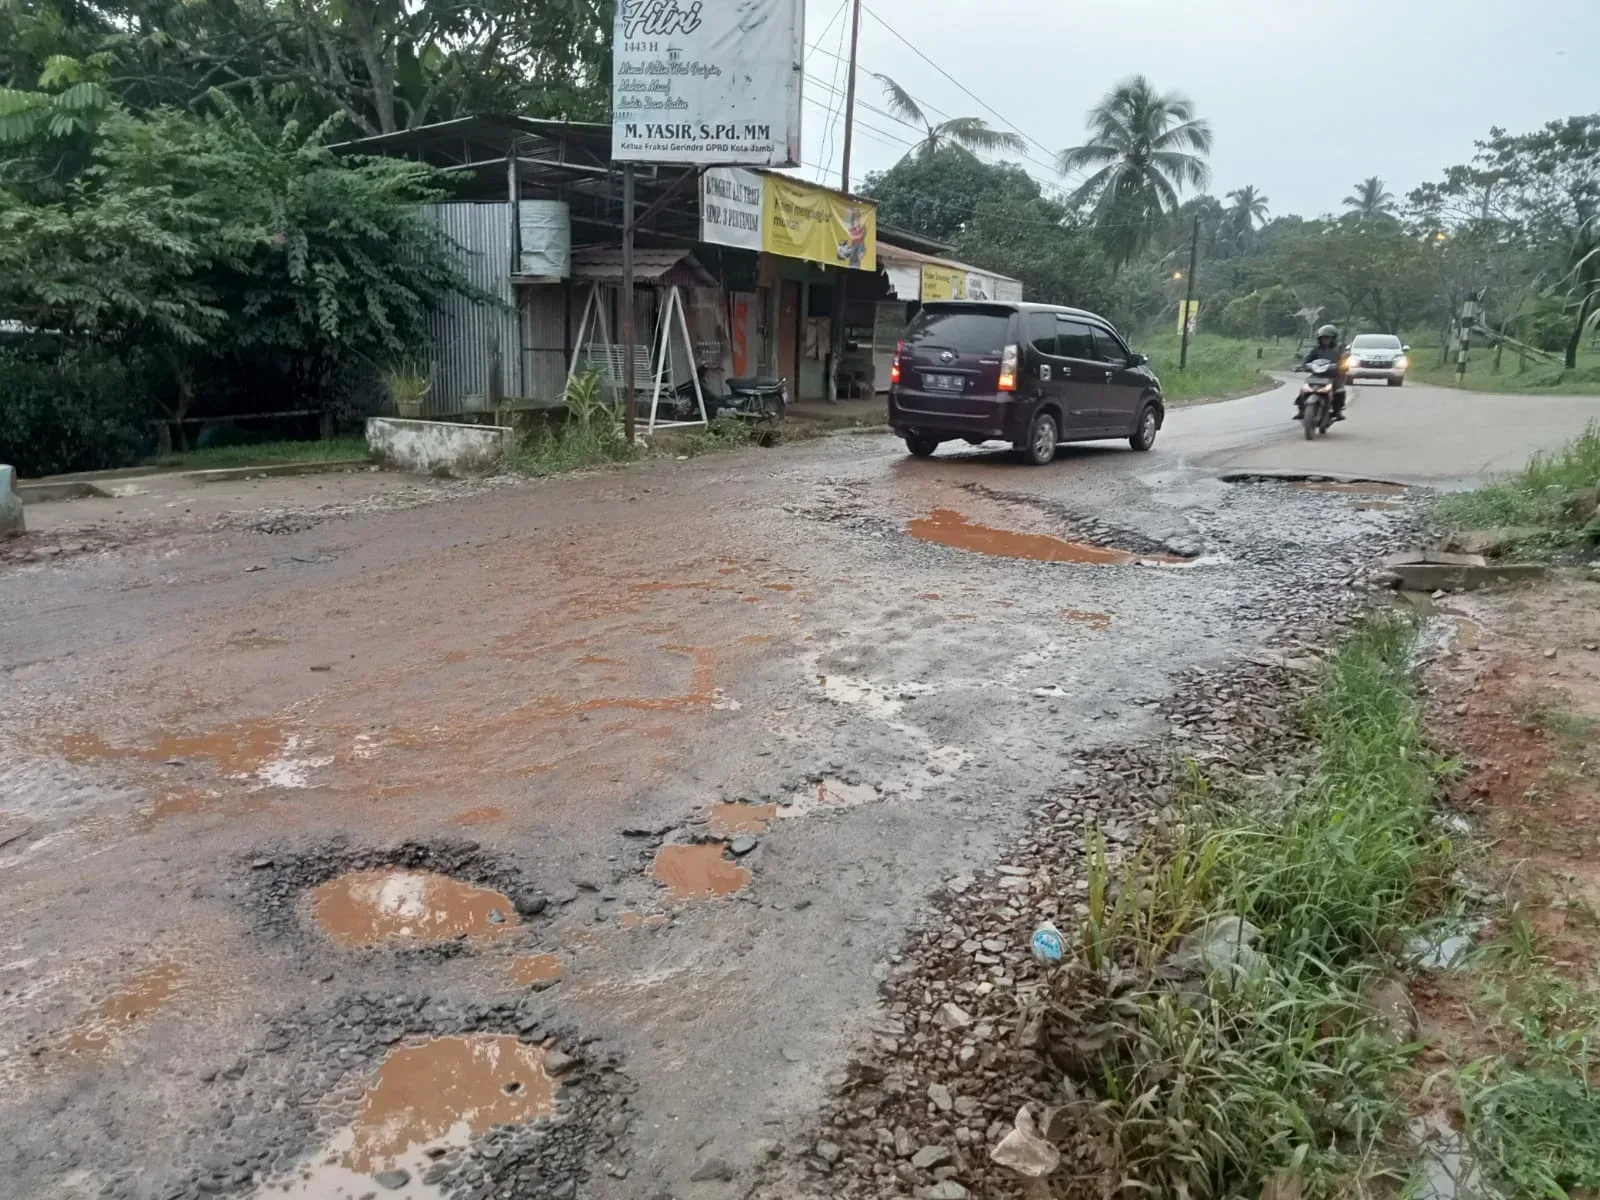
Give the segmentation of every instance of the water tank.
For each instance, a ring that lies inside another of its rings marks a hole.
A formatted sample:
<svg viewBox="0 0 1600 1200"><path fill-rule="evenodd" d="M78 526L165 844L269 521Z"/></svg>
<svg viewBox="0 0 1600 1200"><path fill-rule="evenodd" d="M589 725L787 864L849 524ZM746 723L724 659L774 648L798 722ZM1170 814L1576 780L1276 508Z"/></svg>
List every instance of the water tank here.
<svg viewBox="0 0 1600 1200"><path fill-rule="evenodd" d="M522 199L519 204L520 232L520 275L566 280L571 274L571 230L569 205L561 201Z"/></svg>

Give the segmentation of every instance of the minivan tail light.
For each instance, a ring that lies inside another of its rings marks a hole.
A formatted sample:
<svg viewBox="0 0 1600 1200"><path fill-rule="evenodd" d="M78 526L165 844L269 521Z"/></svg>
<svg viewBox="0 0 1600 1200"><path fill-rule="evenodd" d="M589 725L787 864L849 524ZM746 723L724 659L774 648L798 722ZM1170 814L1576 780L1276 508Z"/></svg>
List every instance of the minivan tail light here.
<svg viewBox="0 0 1600 1200"><path fill-rule="evenodd" d="M891 384L897 384L901 382L902 374L901 359L905 346L905 341L897 341L895 352L890 365L889 379Z"/></svg>
<svg viewBox="0 0 1600 1200"><path fill-rule="evenodd" d="M1005 348L1003 353L998 385L998 390L1002 392L1015 392L1017 388L1017 373L1020 357L1019 347L1015 344L1009 344Z"/></svg>

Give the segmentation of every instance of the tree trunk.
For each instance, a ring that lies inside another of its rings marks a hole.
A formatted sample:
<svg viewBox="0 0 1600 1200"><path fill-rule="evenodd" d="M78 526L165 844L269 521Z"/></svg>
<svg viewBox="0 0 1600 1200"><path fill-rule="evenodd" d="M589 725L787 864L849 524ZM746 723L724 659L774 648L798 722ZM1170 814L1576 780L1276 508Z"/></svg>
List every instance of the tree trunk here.
<svg viewBox="0 0 1600 1200"><path fill-rule="evenodd" d="M1596 295L1596 281L1584 279L1580 284L1584 294L1573 330L1566 348L1565 359L1565 366L1568 371L1577 367L1577 357L1589 316L1593 309Z"/></svg>

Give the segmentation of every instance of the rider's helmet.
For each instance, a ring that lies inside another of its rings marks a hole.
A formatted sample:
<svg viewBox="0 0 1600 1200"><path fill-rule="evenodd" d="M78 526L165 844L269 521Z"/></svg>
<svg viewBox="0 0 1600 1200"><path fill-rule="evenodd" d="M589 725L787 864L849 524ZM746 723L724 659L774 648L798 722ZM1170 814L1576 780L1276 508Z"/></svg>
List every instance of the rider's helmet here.
<svg viewBox="0 0 1600 1200"><path fill-rule="evenodd" d="M1334 345L1338 338L1338 330L1333 324L1325 324L1317 330L1317 339L1319 344Z"/></svg>

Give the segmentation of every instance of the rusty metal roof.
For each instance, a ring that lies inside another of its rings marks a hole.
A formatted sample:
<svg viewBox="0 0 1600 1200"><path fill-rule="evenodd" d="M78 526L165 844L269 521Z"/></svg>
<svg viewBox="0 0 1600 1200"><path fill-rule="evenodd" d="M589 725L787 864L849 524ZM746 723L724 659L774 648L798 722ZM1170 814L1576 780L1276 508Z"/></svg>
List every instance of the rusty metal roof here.
<svg viewBox="0 0 1600 1200"><path fill-rule="evenodd" d="M683 250L646 248L636 248L634 255L635 280L639 284L665 286L712 287L718 282L692 255ZM574 279L616 284L622 280L622 250L616 246L593 245L573 248L572 257L572 275Z"/></svg>

